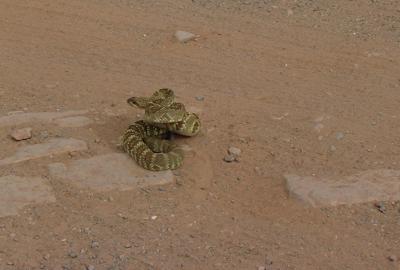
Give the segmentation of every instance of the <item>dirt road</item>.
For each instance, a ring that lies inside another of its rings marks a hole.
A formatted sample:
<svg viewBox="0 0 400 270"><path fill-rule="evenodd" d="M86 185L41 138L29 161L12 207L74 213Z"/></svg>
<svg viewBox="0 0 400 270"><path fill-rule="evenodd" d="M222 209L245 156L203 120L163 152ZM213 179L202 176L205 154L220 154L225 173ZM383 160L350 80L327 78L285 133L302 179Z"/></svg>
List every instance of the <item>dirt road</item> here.
<svg viewBox="0 0 400 270"><path fill-rule="evenodd" d="M42 135L72 137L88 141L89 151L77 155L61 155L50 160L59 162L106 153L115 147L117 139L140 112L128 106L125 99L134 95L148 95L158 88L169 87L175 90L179 100L200 114L204 131L196 138L180 141L190 145L198 158L188 159L183 168L175 172L175 183L127 191L94 192L49 177L46 166L50 158L1 168L1 175L43 176L50 182L57 199L55 203L27 206L18 216L0 217L0 269L130 269L353 269L400 269L400 206L398 202L388 203L383 214L372 203L326 208L307 208L287 196L283 175L289 173L327 177L340 177L371 169L400 169L400 94L400 6L398 1L235 1L169 0L163 1L93 0L0 0L0 114L5 115L11 111L42 112L48 111L87 110L96 122L89 127L61 129L49 124L32 124L33 138L26 142L13 142L9 137L10 129L0 130L1 157L5 157L21 145L39 142ZM173 36L178 29L198 34L198 39L180 44ZM223 159L230 145L242 149L239 162L226 163Z"/></svg>

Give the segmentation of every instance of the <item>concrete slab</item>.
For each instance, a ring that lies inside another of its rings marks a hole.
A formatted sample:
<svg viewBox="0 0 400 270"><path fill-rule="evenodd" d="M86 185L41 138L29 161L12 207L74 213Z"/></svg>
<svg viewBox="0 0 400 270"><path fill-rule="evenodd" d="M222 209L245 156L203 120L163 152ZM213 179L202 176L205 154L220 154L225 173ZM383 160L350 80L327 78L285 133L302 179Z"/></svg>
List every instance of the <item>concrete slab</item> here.
<svg viewBox="0 0 400 270"><path fill-rule="evenodd" d="M99 191L120 190L129 190L140 187L165 184L173 182L173 175L171 171L152 172L141 168L127 155L123 153L112 153L103 155L95 156L91 158L72 161L67 163L53 163L48 166L50 174L55 177L68 181L81 188L87 188Z"/></svg>
<svg viewBox="0 0 400 270"><path fill-rule="evenodd" d="M77 151L82 151L87 150L87 145L85 141L75 139L71 138L59 138L55 139L52 139L45 143L24 146L20 147L14 155L0 160L0 166L2 166L21 162L40 158L58 154L60 154Z"/></svg>
<svg viewBox="0 0 400 270"><path fill-rule="evenodd" d="M54 202L57 200L53 194L51 187L47 184L45 180L37 177L21 177L12 175L6 176L0 177L0 217L18 214L18 210L22 209L25 206L32 204L47 203Z"/></svg>
<svg viewBox="0 0 400 270"><path fill-rule="evenodd" d="M54 112L33 112L29 113L23 112L18 112L14 113L4 116L0 117L0 127L14 126L28 123L39 122L45 122L50 123L56 119L67 117L81 115L86 114L90 111L86 110L75 110L77 111Z"/></svg>
<svg viewBox="0 0 400 270"><path fill-rule="evenodd" d="M86 126L92 123L92 121L90 118L83 116L76 116L72 117L68 117L56 119L54 121L58 126L63 127L81 127Z"/></svg>
<svg viewBox="0 0 400 270"><path fill-rule="evenodd" d="M352 204L369 202L374 201L379 201L400 200L400 170L394 170L383 169L379 170L372 170L364 171L354 175L348 176L338 180L314 177L311 176L285 175L286 184L290 197L297 199L305 204L313 207L326 206L334 206L344 204Z"/></svg>

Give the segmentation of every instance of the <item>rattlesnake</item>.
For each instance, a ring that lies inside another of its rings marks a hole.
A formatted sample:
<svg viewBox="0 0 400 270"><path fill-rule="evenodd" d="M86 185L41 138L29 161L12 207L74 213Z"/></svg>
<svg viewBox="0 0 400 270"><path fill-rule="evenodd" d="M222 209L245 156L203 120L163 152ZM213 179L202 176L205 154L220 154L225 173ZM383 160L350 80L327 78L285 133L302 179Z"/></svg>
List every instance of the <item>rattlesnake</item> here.
<svg viewBox="0 0 400 270"><path fill-rule="evenodd" d="M164 88L157 91L150 97L132 97L127 100L128 104L145 110L144 119L137 121L126 130L122 137L122 149L126 152L136 161L138 165L148 170L157 171L175 169L181 166L183 162L183 150L175 144L166 139L172 133L187 136L193 136L199 133L201 125L199 117L194 113L187 112L183 104L174 101L175 96L173 90Z"/></svg>

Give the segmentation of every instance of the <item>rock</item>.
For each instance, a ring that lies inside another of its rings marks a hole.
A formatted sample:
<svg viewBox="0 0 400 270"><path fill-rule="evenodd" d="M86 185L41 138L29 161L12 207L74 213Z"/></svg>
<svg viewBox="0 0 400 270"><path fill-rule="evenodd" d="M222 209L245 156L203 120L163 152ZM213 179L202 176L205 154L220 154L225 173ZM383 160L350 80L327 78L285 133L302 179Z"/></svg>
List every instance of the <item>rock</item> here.
<svg viewBox="0 0 400 270"><path fill-rule="evenodd" d="M85 269L90 270L95 270L95 267L93 265L89 265L85 267L87 268Z"/></svg>
<svg viewBox="0 0 400 270"><path fill-rule="evenodd" d="M393 255L390 255L388 258L388 260L392 262L396 262L397 260L397 256Z"/></svg>
<svg viewBox="0 0 400 270"><path fill-rule="evenodd" d="M101 245L98 244L100 243L96 241L92 241L91 244L91 248L97 248Z"/></svg>
<svg viewBox="0 0 400 270"><path fill-rule="evenodd" d="M121 190L129 190L140 187L165 184L173 182L173 176L172 172L168 170L159 172L148 171L140 167L126 153L115 153L90 157L92 158L71 161L68 163L53 163L48 166L51 176L59 178L72 183L81 188L90 188L98 191Z"/></svg>
<svg viewBox="0 0 400 270"><path fill-rule="evenodd" d="M194 98L198 101L204 101L205 97L204 99L204 96L197 96Z"/></svg>
<svg viewBox="0 0 400 270"><path fill-rule="evenodd" d="M345 136L344 133L340 132L337 132L336 135L336 139L338 140L342 140L344 137Z"/></svg>
<svg viewBox="0 0 400 270"><path fill-rule="evenodd" d="M235 156L235 157L239 157L241 153L241 150L239 148L233 147L229 147L228 152L229 154Z"/></svg>
<svg viewBox="0 0 400 270"><path fill-rule="evenodd" d="M374 201L393 201L400 200L400 170L394 170L382 169L380 170L367 170L338 180L314 177L310 176L285 175L286 184L290 197L297 199L305 204L313 207L328 206L335 206L343 204L349 204L362 203Z"/></svg>
<svg viewBox="0 0 400 270"><path fill-rule="evenodd" d="M92 123L92 121L90 118L83 116L76 116L72 117L69 117L57 119L56 118L55 123L61 127L81 127L86 126Z"/></svg>
<svg viewBox="0 0 400 270"><path fill-rule="evenodd" d="M57 139L53 139L46 143L30 145L20 147L14 155L4 159L0 160L0 166L7 165L40 158L55 155L76 151L82 151L87 150L87 145L84 141L70 138L71 139L59 138Z"/></svg>
<svg viewBox="0 0 400 270"><path fill-rule="evenodd" d="M240 156L241 152L242 151L238 148L234 147L230 147L228 150L228 155L225 156L223 160L226 162L229 162L238 161L238 157Z"/></svg>
<svg viewBox="0 0 400 270"><path fill-rule="evenodd" d="M47 112L27 113L23 112L9 115L0 117L0 127L13 126L18 125L35 122L41 122L50 123L56 119L61 118L72 116L87 114L89 112L86 110L80 110L78 111L55 112Z"/></svg>
<svg viewBox="0 0 400 270"><path fill-rule="evenodd" d="M68 256L71 258L76 258L79 256L74 252L72 251L68 253Z"/></svg>
<svg viewBox="0 0 400 270"><path fill-rule="evenodd" d="M386 208L383 202L377 202L376 204L375 202L375 207L382 213L386 213Z"/></svg>
<svg viewBox="0 0 400 270"><path fill-rule="evenodd" d="M19 129L12 131L13 132L9 135L15 140L18 141L29 139L32 137L32 128L28 127L26 128Z"/></svg>
<svg viewBox="0 0 400 270"><path fill-rule="evenodd" d="M330 146L330 151L333 152L337 151L336 150L336 147L333 145Z"/></svg>
<svg viewBox="0 0 400 270"><path fill-rule="evenodd" d="M192 33L184 31L176 31L175 34L176 39L180 42L183 43L187 42L196 38L196 37L197 36Z"/></svg>
<svg viewBox="0 0 400 270"><path fill-rule="evenodd" d="M37 177L21 177L12 175L0 177L0 217L18 214L18 210L28 205L33 204L48 203L55 202L56 200L51 188L46 182L45 180Z"/></svg>
<svg viewBox="0 0 400 270"><path fill-rule="evenodd" d="M231 162L235 161L236 159L236 157L234 155L230 154L229 154L225 156L223 160L226 162L230 163Z"/></svg>

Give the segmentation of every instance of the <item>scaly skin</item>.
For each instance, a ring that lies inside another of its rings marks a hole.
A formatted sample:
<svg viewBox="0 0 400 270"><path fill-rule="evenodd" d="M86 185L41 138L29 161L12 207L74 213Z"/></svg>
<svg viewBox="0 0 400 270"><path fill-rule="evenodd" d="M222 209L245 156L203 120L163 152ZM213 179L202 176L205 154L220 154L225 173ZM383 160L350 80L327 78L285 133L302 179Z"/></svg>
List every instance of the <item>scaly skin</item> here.
<svg viewBox="0 0 400 270"><path fill-rule="evenodd" d="M174 102L174 94L172 90L168 89L160 89L154 93L151 97L132 97L127 100L129 105L145 109L145 115L144 120L136 122L127 129L122 138L122 148L136 161L139 166L152 171L171 170L179 168L183 162L183 151L176 145L167 140L163 139L170 132L185 136L195 136L200 131L201 125L199 117L193 113L186 112L185 108L183 104Z"/></svg>

